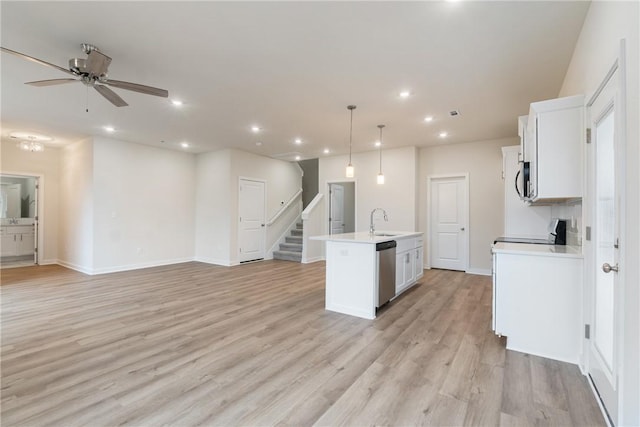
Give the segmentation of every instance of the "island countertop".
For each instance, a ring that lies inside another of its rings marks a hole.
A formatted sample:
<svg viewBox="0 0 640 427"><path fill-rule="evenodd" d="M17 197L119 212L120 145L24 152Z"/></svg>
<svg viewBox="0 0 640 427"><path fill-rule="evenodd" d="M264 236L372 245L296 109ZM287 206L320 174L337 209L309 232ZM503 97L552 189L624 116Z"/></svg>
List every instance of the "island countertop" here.
<svg viewBox="0 0 640 427"><path fill-rule="evenodd" d="M310 239L315 240L349 243L363 243L374 244L399 239L422 236L422 232L390 231L376 231L373 236L368 232L361 232L347 233L328 235L323 235L310 237Z"/></svg>

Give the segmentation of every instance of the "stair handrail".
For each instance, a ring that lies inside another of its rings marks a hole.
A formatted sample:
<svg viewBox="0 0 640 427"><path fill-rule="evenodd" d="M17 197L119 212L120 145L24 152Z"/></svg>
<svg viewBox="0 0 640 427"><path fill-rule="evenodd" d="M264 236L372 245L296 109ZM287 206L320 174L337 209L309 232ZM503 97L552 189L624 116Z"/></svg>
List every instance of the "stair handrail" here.
<svg viewBox="0 0 640 427"><path fill-rule="evenodd" d="M282 215L282 213L286 211L292 204L302 193L303 189L299 189L290 199L288 202L283 205L280 209L265 225L269 226L273 225L278 218Z"/></svg>
<svg viewBox="0 0 640 427"><path fill-rule="evenodd" d="M325 196L321 193L318 193L314 198L303 211L301 215L302 220L308 220L309 218L310 213L313 211L320 201Z"/></svg>

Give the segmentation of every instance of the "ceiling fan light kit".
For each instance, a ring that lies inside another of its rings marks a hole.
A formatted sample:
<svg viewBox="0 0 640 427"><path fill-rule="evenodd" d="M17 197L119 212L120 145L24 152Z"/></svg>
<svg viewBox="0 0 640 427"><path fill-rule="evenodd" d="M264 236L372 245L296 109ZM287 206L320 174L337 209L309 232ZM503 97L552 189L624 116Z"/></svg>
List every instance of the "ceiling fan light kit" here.
<svg viewBox="0 0 640 427"><path fill-rule="evenodd" d="M168 90L124 81L108 79L108 68L112 59L99 51L98 47L83 42L82 50L87 55L87 59L79 58L73 58L69 60L69 68L67 69L39 59L4 47L0 47L1 52L9 53L22 58L61 71L76 78L53 79L27 82L25 84L38 87L80 82L93 88L116 107L123 107L128 105L120 96L108 87L109 86L130 91L167 98Z"/></svg>

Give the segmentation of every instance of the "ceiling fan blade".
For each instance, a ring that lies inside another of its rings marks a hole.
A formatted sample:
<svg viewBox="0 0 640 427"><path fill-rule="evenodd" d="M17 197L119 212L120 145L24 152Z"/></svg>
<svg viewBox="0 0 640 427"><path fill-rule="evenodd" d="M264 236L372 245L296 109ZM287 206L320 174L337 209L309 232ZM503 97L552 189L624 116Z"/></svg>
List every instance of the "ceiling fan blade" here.
<svg viewBox="0 0 640 427"><path fill-rule="evenodd" d="M109 79L109 80L101 83L105 84L122 89L128 90L150 95L168 98L168 91L163 89L148 86L129 82L114 80Z"/></svg>
<svg viewBox="0 0 640 427"><path fill-rule="evenodd" d="M80 80L72 79L51 79L49 80L44 80L28 82L24 83L26 84L39 87L63 84L75 82L80 82Z"/></svg>
<svg viewBox="0 0 640 427"><path fill-rule="evenodd" d="M97 76L101 76L106 73L112 59L111 58L96 50L92 50L88 55L86 66L88 72L92 75Z"/></svg>
<svg viewBox="0 0 640 427"><path fill-rule="evenodd" d="M108 100L114 105L118 107L129 106L122 98L109 88L105 86L96 84L94 87L100 94Z"/></svg>
<svg viewBox="0 0 640 427"><path fill-rule="evenodd" d="M74 73L69 70L56 65L36 58L4 47L0 47L1 51L12 54L27 60L43 65L53 68L68 74L75 75Z"/></svg>

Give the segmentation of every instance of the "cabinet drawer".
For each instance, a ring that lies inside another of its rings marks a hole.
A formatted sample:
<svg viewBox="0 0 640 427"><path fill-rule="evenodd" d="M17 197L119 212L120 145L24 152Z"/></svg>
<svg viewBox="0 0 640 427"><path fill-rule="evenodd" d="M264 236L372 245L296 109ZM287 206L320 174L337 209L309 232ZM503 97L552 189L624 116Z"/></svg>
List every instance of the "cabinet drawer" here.
<svg viewBox="0 0 640 427"><path fill-rule="evenodd" d="M415 248L415 243L413 238L406 238L404 239L400 239L395 242L397 242L396 253L400 253Z"/></svg>
<svg viewBox="0 0 640 427"><path fill-rule="evenodd" d="M6 227L6 234L22 234L33 233L34 227L30 225L28 226L10 226Z"/></svg>

